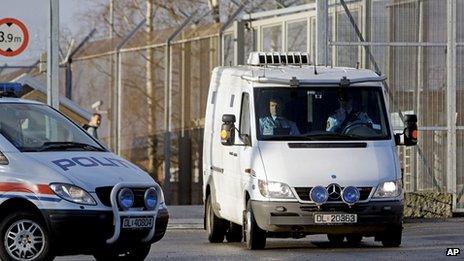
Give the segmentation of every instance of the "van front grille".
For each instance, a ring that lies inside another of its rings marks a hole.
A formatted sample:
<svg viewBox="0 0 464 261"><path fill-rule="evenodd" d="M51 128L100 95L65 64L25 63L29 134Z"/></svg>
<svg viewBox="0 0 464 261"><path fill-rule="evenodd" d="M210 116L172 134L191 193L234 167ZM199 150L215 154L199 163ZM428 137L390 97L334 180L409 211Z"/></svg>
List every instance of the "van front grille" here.
<svg viewBox="0 0 464 261"><path fill-rule="evenodd" d="M310 192L312 188L313 187L296 187L294 188L300 200L305 201L311 201L310 196ZM360 201L363 201L368 199L372 189L372 187L358 187L358 189L360 193ZM334 199L329 197L328 201L326 202L342 202L341 198ZM340 188L343 190L343 187Z"/></svg>
<svg viewBox="0 0 464 261"><path fill-rule="evenodd" d="M106 187L97 187L95 191L99 199L102 203L102 204L106 206L111 207L111 202L110 195L113 188L108 186ZM148 188L131 188L134 194L134 203L133 208L143 208L145 207L144 198L145 192Z"/></svg>

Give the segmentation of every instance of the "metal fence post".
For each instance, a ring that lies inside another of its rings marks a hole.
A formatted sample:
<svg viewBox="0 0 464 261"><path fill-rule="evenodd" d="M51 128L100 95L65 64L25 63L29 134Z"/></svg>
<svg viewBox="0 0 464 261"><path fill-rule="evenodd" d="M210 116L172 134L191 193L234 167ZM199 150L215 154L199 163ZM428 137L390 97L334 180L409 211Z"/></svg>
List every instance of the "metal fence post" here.
<svg viewBox="0 0 464 261"><path fill-rule="evenodd" d="M115 143L116 147L115 150L119 156L122 156L122 151L121 149L122 145L121 135L122 121L121 123L122 117L122 58L121 49L135 34L145 23L146 19L143 19L129 34L125 36L123 40L117 45L116 50L116 74L115 103L116 123L115 122L116 129L115 133L116 135L116 139Z"/></svg>
<svg viewBox="0 0 464 261"><path fill-rule="evenodd" d="M448 0L447 3L447 106L447 127L448 131L447 140L447 149L448 147L447 156L447 192L452 193L453 197L453 203L452 210L455 211L457 202L456 193L457 177L456 154L456 109L456 60L457 62L456 53L456 48L457 32L456 25L457 9L456 0Z"/></svg>
<svg viewBox="0 0 464 261"><path fill-rule="evenodd" d="M235 21L234 24L234 35L235 39L234 44L234 65L244 65L245 63L245 38L244 40L245 22L243 21Z"/></svg>
<svg viewBox="0 0 464 261"><path fill-rule="evenodd" d="M316 65L328 65L328 6L328 1L324 0L317 0L316 3L316 61Z"/></svg>
<svg viewBox="0 0 464 261"><path fill-rule="evenodd" d="M48 50L48 54L47 83L47 104L55 109L59 109L59 0L49 0L49 29Z"/></svg>
<svg viewBox="0 0 464 261"><path fill-rule="evenodd" d="M166 195L166 199L167 203L170 203L171 197L170 185L171 171L170 173L171 165L171 141L172 121L171 117L172 95L172 79L171 75L172 71L171 56L171 43L174 39L190 22L194 17L198 11L196 11L188 17L169 37L166 42L165 57L165 68L164 97L165 95L164 104L164 126L165 130L164 139L164 169L165 179L164 188Z"/></svg>

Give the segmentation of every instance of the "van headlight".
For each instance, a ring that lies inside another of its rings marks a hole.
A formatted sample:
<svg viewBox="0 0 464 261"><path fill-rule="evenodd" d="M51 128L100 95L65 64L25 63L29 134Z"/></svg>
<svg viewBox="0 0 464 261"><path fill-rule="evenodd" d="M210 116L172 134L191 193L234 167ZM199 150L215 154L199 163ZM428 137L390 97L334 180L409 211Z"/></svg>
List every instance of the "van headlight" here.
<svg viewBox="0 0 464 261"><path fill-rule="evenodd" d="M376 189L376 191L373 197L376 198L393 198L399 196L401 192L401 182L399 181L388 181L379 184Z"/></svg>
<svg viewBox="0 0 464 261"><path fill-rule="evenodd" d="M290 188L287 184L279 182L267 181L269 182L262 180L258 180L258 185L260 192L264 197L273 198L280 198L284 199L295 198Z"/></svg>
<svg viewBox="0 0 464 261"><path fill-rule="evenodd" d="M68 201L79 204L86 205L96 205L96 201L93 198L88 192L81 188L74 185L62 183L53 183L49 185L49 186L54 193L61 198Z"/></svg>

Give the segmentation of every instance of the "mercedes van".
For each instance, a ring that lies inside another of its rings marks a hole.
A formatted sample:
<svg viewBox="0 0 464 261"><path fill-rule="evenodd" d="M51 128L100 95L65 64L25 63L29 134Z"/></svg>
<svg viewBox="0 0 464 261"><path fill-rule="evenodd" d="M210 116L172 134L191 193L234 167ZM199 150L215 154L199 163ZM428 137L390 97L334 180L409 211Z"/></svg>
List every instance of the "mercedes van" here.
<svg viewBox="0 0 464 261"><path fill-rule="evenodd" d="M288 237L299 238L314 234L327 234L329 241L335 245L346 241L351 244L359 244L363 237L373 237L387 247L397 247L401 245L403 214L403 196L400 167L396 146L411 146L417 143L417 119L415 115L401 115L405 125L403 133L394 133L390 120L386 100L385 77L364 69L318 67L310 65L308 53L251 53L246 66L218 67L213 70L209 91L205 121L203 161L203 186L205 209L205 228L210 242L239 242L244 240L248 249L261 249L265 247L267 237Z"/></svg>
<svg viewBox="0 0 464 261"><path fill-rule="evenodd" d="M52 260L56 255L93 254L97 260L144 260L150 250L151 244L161 239L165 233L169 217L161 188L148 174L133 164L109 151L97 140L61 113L48 106L38 102L14 98L15 94L21 91L22 86L18 83L0 84L0 260L31 261Z"/></svg>

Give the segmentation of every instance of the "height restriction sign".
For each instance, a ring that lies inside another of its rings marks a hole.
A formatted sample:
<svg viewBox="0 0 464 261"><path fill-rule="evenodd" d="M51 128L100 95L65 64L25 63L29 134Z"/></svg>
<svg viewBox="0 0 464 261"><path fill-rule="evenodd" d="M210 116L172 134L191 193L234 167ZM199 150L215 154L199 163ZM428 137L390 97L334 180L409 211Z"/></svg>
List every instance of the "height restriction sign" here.
<svg viewBox="0 0 464 261"><path fill-rule="evenodd" d="M0 56L5 56L10 57L18 55L25 50L28 44L29 38L28 30L24 24L20 21L16 19L12 18L4 18L0 20Z"/></svg>

